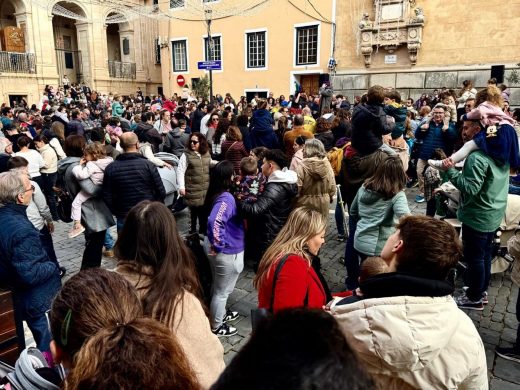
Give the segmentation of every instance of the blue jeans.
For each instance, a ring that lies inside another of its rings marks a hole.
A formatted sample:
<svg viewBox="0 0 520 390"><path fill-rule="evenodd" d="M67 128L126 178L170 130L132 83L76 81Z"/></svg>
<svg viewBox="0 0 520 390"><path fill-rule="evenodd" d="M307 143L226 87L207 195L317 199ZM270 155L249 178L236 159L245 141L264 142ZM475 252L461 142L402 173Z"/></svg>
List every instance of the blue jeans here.
<svg viewBox="0 0 520 390"><path fill-rule="evenodd" d="M344 217L339 203L336 204L335 213L335 218L338 234L339 235L345 236L345 231L343 219Z"/></svg>
<svg viewBox="0 0 520 390"><path fill-rule="evenodd" d="M28 326L32 333L37 347L40 351L45 352L50 352L50 342L52 338L49 328L46 316L42 312L41 316L35 317L26 317L25 320Z"/></svg>
<svg viewBox="0 0 520 390"><path fill-rule="evenodd" d="M462 231L463 253L464 259L467 264L467 269L464 275L464 279L465 285L469 287L466 293L467 297L473 301L479 301L482 297L482 295L488 288L491 276L491 266L493 242L495 232L480 232L471 228L468 225L462 224Z"/></svg>
<svg viewBox="0 0 520 390"><path fill-rule="evenodd" d="M54 262L59 266L56 254L54 249L52 236L49 231L47 226L45 224L44 226L40 231L40 238L41 244L43 248L47 254L50 260Z"/></svg>
<svg viewBox="0 0 520 390"><path fill-rule="evenodd" d="M115 243L115 241L111 234L109 230L107 228L104 241L104 246L106 250L110 250L114 247Z"/></svg>
<svg viewBox="0 0 520 390"><path fill-rule="evenodd" d="M216 329L221 326L226 315L226 306L229 295L233 292L238 278L244 267L244 251L234 254L217 253L216 255L209 255L210 241L205 237L204 246L204 250L208 257L212 272L213 278L211 303L210 304L210 320L212 328Z"/></svg>
<svg viewBox="0 0 520 390"><path fill-rule="evenodd" d="M122 229L125 222L126 217L116 217L116 227L118 234L119 234Z"/></svg>
<svg viewBox="0 0 520 390"><path fill-rule="evenodd" d="M359 255L358 251L354 247L354 240L355 232L357 225L357 221L353 218L349 218L348 224L349 232L349 238L348 236L345 252L345 264L347 271L347 276L345 281L347 290L352 290L357 288L359 284L358 281L360 268Z"/></svg>

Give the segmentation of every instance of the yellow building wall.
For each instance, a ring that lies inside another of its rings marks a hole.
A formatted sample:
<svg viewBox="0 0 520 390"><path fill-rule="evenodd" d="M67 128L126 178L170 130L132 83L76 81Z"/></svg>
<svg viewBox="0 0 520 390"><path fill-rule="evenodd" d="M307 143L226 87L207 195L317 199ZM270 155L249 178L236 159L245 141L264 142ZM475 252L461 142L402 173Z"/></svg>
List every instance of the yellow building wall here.
<svg viewBox="0 0 520 390"><path fill-rule="evenodd" d="M235 98L245 94L246 90L258 89L272 91L276 97L282 94L287 96L294 91L294 81L300 73L327 73L327 64L331 54L331 39L334 1L328 0L312 1L322 18L305 0L292 0L290 1L270 1L256 11L242 15L213 20L211 24L212 36L221 35L223 71L213 71L213 93L223 95L229 91ZM188 38L187 48L189 67L187 72L180 72L191 87L191 78L198 78L204 75L205 71L197 69L197 62L204 60L203 37L207 36L207 28L202 13L197 21L187 21L176 19L183 17L183 9L170 11L173 18L170 23L166 23L161 26L161 37L168 37L168 42L181 38ZM320 27L318 62L316 65L302 66L295 66L295 25L303 23L318 23ZM267 29L267 70L246 70L245 46L246 30ZM163 83L165 94L170 96L174 93L180 93L182 89L176 82L177 74L172 72L171 43L161 51ZM217 3L213 6L223 11L234 7L241 1L230 0Z"/></svg>
<svg viewBox="0 0 520 390"><path fill-rule="evenodd" d="M464 66L488 64L510 64L520 62L520 0L416 0L416 6L424 9L425 21L422 43L416 66L412 67L407 56L406 46L398 51L398 65L384 65L384 55L388 54L383 48L373 55L370 71L430 67ZM373 0L337 1L337 51L338 71L357 69L365 69L363 56L357 53L357 42L355 33L363 12L367 12L374 21ZM352 10L361 12L353 14Z"/></svg>

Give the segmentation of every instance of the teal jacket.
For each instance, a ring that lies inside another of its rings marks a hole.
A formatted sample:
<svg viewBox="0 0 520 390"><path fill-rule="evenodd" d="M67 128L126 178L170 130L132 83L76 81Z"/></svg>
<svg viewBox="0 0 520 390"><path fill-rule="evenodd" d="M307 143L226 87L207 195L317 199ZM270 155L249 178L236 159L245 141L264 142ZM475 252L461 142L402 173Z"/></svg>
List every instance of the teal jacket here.
<svg viewBox="0 0 520 390"><path fill-rule="evenodd" d="M124 111L124 109L120 102L116 101L112 103L112 117L120 117L123 115Z"/></svg>
<svg viewBox="0 0 520 390"><path fill-rule="evenodd" d="M405 124L407 116L407 110L406 106L402 105L385 105L384 110L387 115L392 116L395 120L395 126L391 134L392 139L396 139L400 137L404 134L405 128Z"/></svg>
<svg viewBox="0 0 520 390"><path fill-rule="evenodd" d="M395 231L395 227L400 217L410 214L407 199L403 190L390 199L386 199L379 193L366 189L364 184L359 190L355 198L349 211L351 218L357 219L357 225L354 240L354 248L363 254L370 256L379 256L388 238Z"/></svg>
<svg viewBox="0 0 520 390"><path fill-rule="evenodd" d="M493 232L498 229L504 216L507 203L509 172L509 164L499 164L490 157L478 149L467 156L462 173L451 167L447 172L450 180L456 188L460 190L461 196L461 200L457 215L459 220L473 229L482 232Z"/></svg>

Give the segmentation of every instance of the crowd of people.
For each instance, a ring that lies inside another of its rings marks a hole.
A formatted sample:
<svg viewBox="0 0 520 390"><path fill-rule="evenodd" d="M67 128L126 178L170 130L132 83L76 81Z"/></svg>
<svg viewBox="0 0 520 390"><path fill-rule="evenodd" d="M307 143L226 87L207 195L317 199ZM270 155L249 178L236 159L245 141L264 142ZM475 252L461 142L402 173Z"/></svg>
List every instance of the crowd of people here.
<svg viewBox="0 0 520 390"><path fill-rule="evenodd" d="M25 320L32 332L40 358L44 367L63 367L46 380L67 388L299 388L395 388L488 388L485 348L473 322L459 309L484 310L490 278L492 240L505 212L510 176L519 165L520 109L510 113L508 89L491 80L487 88L477 91L467 79L459 92L445 89L417 100L403 98L395 89L373 86L351 103L345 96L335 94L326 82L315 97L298 90L296 95L234 100L230 93L207 101L188 92L170 98L143 95L139 89L133 96L101 95L86 86L47 87L38 105L2 106L0 144L0 286L12 290L17 321ZM220 337L235 336L239 313L228 309L227 301L246 265L254 269L258 301L252 338L226 368ZM336 197L337 248L345 247L346 289L331 292L322 273L319 255L329 224L329 210ZM53 246L54 221L70 222L69 238L85 235L85 245L80 272L62 285L60 280L68 271L60 265ZM462 242L453 226L436 217L437 186L448 179L462 193L458 216L462 224ZM174 213L180 201L189 208L189 235L202 245L203 251L195 253L178 231ZM427 216L411 216L404 188L418 185L417 202L427 201ZM175 205L165 205L166 189L160 173L175 170L179 199ZM455 294L454 270L463 258L467 266L462 293ZM520 336L514 348L497 348L498 355L520 361ZM115 273L100 269L102 255L118 259ZM109 233L113 225L117 231L117 240ZM204 276L203 262L210 265Z"/></svg>

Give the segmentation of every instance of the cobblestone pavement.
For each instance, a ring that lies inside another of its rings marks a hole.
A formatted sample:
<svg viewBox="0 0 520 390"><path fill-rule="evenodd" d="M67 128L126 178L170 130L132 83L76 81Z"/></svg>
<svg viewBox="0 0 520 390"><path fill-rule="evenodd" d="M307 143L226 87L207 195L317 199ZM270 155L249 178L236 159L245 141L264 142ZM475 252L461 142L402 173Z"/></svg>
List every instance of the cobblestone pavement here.
<svg viewBox="0 0 520 390"><path fill-rule="evenodd" d="M518 288L512 284L509 275L494 274L488 291L489 297L489 303L482 312L466 311L476 325L485 345L490 381L490 389L520 389L520 364L509 361L496 356L493 349L497 346L511 346L515 339L517 324L515 313L515 300L518 293ZM250 321L250 311L257 306L257 294L252 285L254 274L251 267L246 264L245 268L237 283L236 287L228 301L228 307L239 312L241 318L233 324L238 330L238 334L228 338L221 339L225 352L225 359L226 363L230 362L240 349L247 341L251 330ZM326 242L320 253L324 275L332 291L340 291L344 289L345 268L338 260L344 256L345 244L336 240L336 232L334 219L331 213L331 228L326 237ZM60 263L67 268L67 278L79 271L84 244L84 240L82 236L72 239L68 239L66 234L70 226L61 222L56 225L56 231L53 236L56 250ZM416 189L407 190L410 208L413 214L425 214L425 203L420 204L414 203L413 199L417 193ZM182 234L186 234L188 229L188 212L186 210L176 215L177 223ZM116 262L112 259L104 258L101 266L111 269L115 267ZM28 345L33 341L30 332L26 332Z"/></svg>

